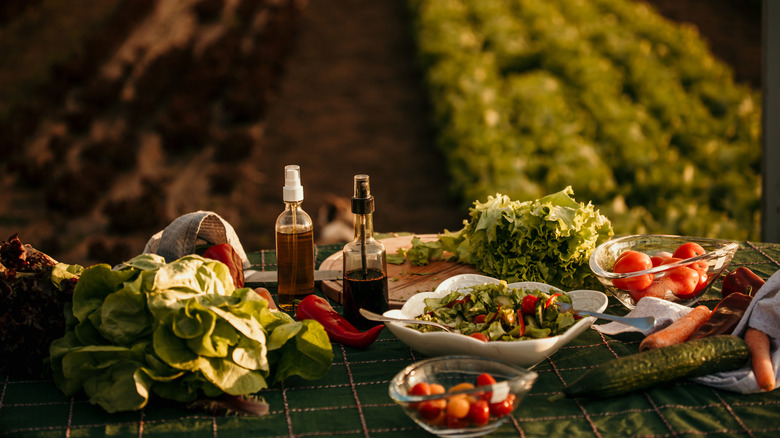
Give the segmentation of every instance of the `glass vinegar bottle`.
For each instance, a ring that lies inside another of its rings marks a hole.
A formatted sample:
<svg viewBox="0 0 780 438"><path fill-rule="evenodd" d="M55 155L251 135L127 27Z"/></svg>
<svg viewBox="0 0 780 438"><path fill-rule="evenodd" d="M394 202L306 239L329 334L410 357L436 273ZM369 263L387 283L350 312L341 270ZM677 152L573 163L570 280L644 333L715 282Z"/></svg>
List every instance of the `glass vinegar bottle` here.
<svg viewBox="0 0 780 438"><path fill-rule="evenodd" d="M280 309L289 312L294 311L295 302L314 292L314 254L313 223L311 217L302 209L303 191L300 181L300 168L296 165L287 165L285 169L285 184L283 191L284 210L277 219L275 227L278 285L278 301Z"/></svg>
<svg viewBox="0 0 780 438"><path fill-rule="evenodd" d="M363 308L379 314L389 310L387 269L386 268L386 251L384 245L373 237L373 223L374 199L370 192L368 175L355 175L354 180L354 194L351 205L354 216L354 239L343 247L343 287L344 317L357 328L366 329L378 324L366 319L359 313L359 309Z"/></svg>

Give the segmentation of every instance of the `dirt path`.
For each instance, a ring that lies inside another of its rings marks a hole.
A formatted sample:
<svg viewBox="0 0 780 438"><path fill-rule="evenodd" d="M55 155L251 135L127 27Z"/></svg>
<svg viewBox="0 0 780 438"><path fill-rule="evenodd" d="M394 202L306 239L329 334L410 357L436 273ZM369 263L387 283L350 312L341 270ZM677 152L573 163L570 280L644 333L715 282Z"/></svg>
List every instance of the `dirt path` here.
<svg viewBox="0 0 780 438"><path fill-rule="evenodd" d="M283 164L300 164L306 198L303 205L313 213L332 196L351 197L353 175L361 173L368 174L376 201L375 226L376 231L409 231L427 233L460 228L468 213L457 206L448 193L448 180L442 156L437 152L427 118L425 94L413 56L414 49L403 2L395 0L341 0L336 2L312 0L304 11L300 26L301 31L281 82L278 98L269 109L263 148L257 149L252 160L263 167L269 182L258 187L257 201L278 207L281 190Z"/></svg>

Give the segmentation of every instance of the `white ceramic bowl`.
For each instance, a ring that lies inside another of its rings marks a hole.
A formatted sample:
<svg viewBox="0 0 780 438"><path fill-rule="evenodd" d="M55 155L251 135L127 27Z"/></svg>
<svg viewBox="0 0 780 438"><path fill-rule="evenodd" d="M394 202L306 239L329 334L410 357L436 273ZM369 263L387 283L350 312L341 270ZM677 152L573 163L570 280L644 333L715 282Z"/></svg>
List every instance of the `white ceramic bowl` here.
<svg viewBox="0 0 780 438"><path fill-rule="evenodd" d="M433 332L421 332L398 322L385 322L388 329L407 345L413 349L428 356L455 355L469 355L495 359L525 367L529 367L537 364L588 329L596 319L595 317L583 317L561 335L540 339L510 341L500 341L484 342L465 335L437 331ZM499 283L498 279L477 274L463 274L446 279L432 292L419 293L411 297L401 308L384 312L385 316L398 318L413 319L422 314L425 306L424 299L431 297L437 298L445 296L453 290L465 289L463 293L468 293L468 287L488 283ZM588 290L567 291L571 298L575 309L603 312L609 300L603 292ZM547 284L534 282L509 283L509 288L523 288L538 289L546 292L560 290Z"/></svg>

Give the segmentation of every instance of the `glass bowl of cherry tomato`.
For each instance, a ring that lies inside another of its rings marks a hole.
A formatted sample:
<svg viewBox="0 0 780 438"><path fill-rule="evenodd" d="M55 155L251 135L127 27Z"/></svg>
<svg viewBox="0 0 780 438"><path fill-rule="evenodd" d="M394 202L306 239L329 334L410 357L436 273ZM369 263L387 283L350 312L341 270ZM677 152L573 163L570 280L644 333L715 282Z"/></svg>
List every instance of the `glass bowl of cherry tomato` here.
<svg viewBox="0 0 780 438"><path fill-rule="evenodd" d="M600 245L590 256L589 264L591 269L610 294L617 298L627 309L633 309L639 300L648 296L672 301L685 306L693 305L703 296L730 263L739 246L737 242L728 240L669 235L631 235L613 239Z"/></svg>
<svg viewBox="0 0 780 438"><path fill-rule="evenodd" d="M534 371L493 359L470 356L441 356L420 361L408 366L397 374L390 383L389 394L417 424L430 433L443 437L469 437L485 435L493 431L506 421L532 387L538 376Z"/></svg>

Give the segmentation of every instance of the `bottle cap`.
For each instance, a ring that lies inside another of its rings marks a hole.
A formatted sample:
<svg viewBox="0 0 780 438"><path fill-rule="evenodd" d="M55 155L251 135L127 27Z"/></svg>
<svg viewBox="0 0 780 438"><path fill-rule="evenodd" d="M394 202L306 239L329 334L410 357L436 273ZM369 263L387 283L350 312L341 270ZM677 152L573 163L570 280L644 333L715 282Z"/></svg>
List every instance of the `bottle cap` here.
<svg viewBox="0 0 780 438"><path fill-rule="evenodd" d="M303 190L300 180L300 167L297 165L287 165L285 168L285 184L283 188L283 200L286 202L298 202L302 201L304 197Z"/></svg>
<svg viewBox="0 0 780 438"><path fill-rule="evenodd" d="M374 210L374 199L370 192L369 179L368 175L360 174L362 175L355 175L354 180L354 194L351 201L351 209L354 214L371 214Z"/></svg>

